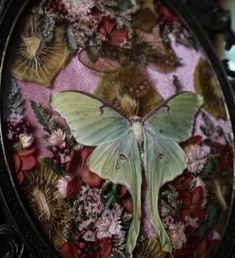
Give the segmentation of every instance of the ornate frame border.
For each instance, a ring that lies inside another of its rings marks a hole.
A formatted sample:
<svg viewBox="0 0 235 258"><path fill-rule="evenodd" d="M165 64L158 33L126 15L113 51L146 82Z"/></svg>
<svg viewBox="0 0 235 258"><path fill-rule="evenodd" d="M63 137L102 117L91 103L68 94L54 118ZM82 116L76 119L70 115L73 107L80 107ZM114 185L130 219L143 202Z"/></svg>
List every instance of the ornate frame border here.
<svg viewBox="0 0 235 258"><path fill-rule="evenodd" d="M4 207L5 221L5 225L0 225L0 241L7 244L0 247L0 253L7 253L7 257L32 257L49 258L58 257L57 253L50 247L48 239L42 237L39 227L33 222L32 217L28 209L24 205L17 186L14 179L9 172L10 168L5 155L4 146L4 140L0 127L0 138L2 145L0 152L1 161L0 162L0 198ZM205 3L199 3L195 0L163 0L173 8L188 26L204 48L219 78L229 109L230 118L235 117L235 97L231 85L229 85L225 72L216 54L210 41L206 35L212 40L217 33L224 33L228 49L235 43L235 36L231 29L231 24L229 12L217 6L214 0L202 1ZM6 77L4 73L4 58L7 53L7 47L16 23L24 9L29 5L39 3L41 0L0 0L0 86L0 96L2 87L6 82ZM218 258L229 257L232 252L235 239L235 220L232 219L235 214L235 204L233 195L233 202L225 234L215 257ZM217 23L206 23L207 15L214 17ZM235 131L235 119L231 120L234 133ZM224 63L228 73L233 74L228 68L225 61ZM2 115L0 118L2 123Z"/></svg>

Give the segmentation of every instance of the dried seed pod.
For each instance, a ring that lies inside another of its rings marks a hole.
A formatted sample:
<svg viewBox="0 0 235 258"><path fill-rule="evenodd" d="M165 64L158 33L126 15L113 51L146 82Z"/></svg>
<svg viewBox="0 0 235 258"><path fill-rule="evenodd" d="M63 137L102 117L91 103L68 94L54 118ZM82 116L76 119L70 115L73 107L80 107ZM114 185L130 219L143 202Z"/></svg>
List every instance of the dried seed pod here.
<svg viewBox="0 0 235 258"><path fill-rule="evenodd" d="M64 241L63 236L63 231L66 225L68 217L69 208L67 203L60 196L57 191L56 184L59 178L52 170L51 168L42 161L40 161L35 169L32 170L27 173L27 182L24 187L25 193L34 214L38 220L42 228L52 241L56 249L58 249Z"/></svg>
<svg viewBox="0 0 235 258"><path fill-rule="evenodd" d="M196 92L204 97L204 102L203 106L206 110L209 113L216 118L220 118L226 120L227 118L224 102L224 100L220 86L217 78L209 63L204 59L200 59L196 67L194 74L194 80L195 88Z"/></svg>
<svg viewBox="0 0 235 258"><path fill-rule="evenodd" d="M66 42L64 35L64 29L59 27L55 29L54 37L51 42L44 42L39 32L38 25L38 15L34 13L29 15L24 29L21 36L21 40L20 44L16 48L16 52L14 62L11 68L11 72L13 76L17 79L38 83L46 87L51 86L53 80L57 74L65 65L70 55Z"/></svg>

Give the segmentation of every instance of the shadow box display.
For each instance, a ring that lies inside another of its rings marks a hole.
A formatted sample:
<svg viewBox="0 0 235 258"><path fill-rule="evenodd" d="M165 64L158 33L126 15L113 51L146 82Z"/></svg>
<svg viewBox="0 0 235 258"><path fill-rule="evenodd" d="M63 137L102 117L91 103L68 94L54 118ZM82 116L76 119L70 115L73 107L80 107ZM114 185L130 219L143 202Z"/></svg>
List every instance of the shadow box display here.
<svg viewBox="0 0 235 258"><path fill-rule="evenodd" d="M19 0L9 2L5 14L1 19L0 53L1 57L0 73L1 87L1 144L2 148L0 180L2 200L10 220L32 257L49 258L55 257L72 258L199 258L229 257L234 240L234 201L233 197L234 179L234 146L233 135L234 109L233 96L225 74L210 43L189 11L184 1L162 0L57 0L35 1Z"/></svg>

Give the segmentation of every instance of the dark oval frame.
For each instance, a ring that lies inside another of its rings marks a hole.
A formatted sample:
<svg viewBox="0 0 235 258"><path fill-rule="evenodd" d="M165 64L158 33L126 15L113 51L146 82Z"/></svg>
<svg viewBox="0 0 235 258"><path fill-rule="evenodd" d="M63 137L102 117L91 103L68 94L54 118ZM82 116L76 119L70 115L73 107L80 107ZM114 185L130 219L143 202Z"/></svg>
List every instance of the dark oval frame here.
<svg viewBox="0 0 235 258"><path fill-rule="evenodd" d="M6 219L9 226L0 226L0 239L4 238L7 245L9 257L32 257L49 258L58 257L58 253L50 246L48 238L42 233L38 224L34 221L33 216L26 204L24 196L21 193L15 178L12 174L10 164L7 157L5 147L5 140L3 134L3 93L7 83L8 74L5 68L5 58L8 54L8 47L12 39L12 35L15 29L17 23L23 13L29 6L39 4L41 0L0 0L0 91L0 103L1 107L0 120L0 138L1 142L0 155L0 198L3 204ZM232 125L233 133L235 133L235 98L233 90L227 78L227 76L221 63L217 56L211 43L204 31L190 9L190 1L178 0L163 0L168 5L180 16L182 20L201 45L208 57L220 81L227 105L230 118ZM235 221L233 218L235 215L235 209L234 192L233 190L229 216L224 235L215 256L217 258L229 257L231 256L235 240ZM24 252L25 246L28 251L28 255Z"/></svg>

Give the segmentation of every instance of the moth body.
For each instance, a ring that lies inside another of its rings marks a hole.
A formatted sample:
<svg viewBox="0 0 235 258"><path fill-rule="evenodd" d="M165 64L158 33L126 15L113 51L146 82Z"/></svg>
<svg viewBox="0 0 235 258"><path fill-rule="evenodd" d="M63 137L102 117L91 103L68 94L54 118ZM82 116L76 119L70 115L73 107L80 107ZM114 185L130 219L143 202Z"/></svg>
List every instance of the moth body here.
<svg viewBox="0 0 235 258"><path fill-rule="evenodd" d="M143 134L143 130L141 122L139 119L134 118L132 121L132 125L131 128L133 132L134 136L137 141L139 145L140 146L141 146L144 140Z"/></svg>

